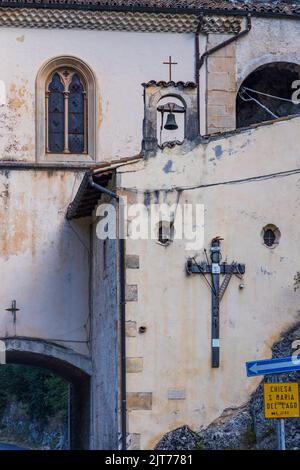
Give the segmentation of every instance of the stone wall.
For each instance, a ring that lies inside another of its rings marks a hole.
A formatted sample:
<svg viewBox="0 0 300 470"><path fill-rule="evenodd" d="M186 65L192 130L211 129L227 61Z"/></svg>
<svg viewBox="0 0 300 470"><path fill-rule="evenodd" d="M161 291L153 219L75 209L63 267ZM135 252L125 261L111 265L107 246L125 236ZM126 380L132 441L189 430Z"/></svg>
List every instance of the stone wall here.
<svg viewBox="0 0 300 470"><path fill-rule="evenodd" d="M230 130L235 128L235 112L236 90L236 46L234 42L229 45L217 51L207 58L207 133L210 134ZM210 34L208 40L208 50L228 39L229 35Z"/></svg>

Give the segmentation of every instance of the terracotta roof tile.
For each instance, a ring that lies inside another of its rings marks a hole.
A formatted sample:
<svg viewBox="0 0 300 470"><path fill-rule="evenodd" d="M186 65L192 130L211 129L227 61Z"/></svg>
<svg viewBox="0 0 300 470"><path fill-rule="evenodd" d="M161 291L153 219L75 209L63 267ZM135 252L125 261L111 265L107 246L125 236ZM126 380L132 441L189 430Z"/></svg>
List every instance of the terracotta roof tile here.
<svg viewBox="0 0 300 470"><path fill-rule="evenodd" d="M107 10L150 11L155 12L168 11L185 12L216 11L234 13L250 12L254 14L260 14L283 15L294 16L300 14L300 0L197 0L22 0L0 0L0 7L28 7L35 8L40 7L59 8L73 8Z"/></svg>

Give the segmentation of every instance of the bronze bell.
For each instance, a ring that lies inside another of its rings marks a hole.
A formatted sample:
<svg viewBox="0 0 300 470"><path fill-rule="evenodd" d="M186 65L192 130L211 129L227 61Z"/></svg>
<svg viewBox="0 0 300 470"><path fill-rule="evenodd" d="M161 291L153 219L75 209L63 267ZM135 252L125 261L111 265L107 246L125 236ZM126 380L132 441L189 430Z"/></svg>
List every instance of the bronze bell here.
<svg viewBox="0 0 300 470"><path fill-rule="evenodd" d="M164 129L169 130L174 130L178 129L178 126L176 122L175 115L171 112L170 111L167 117L166 123L164 127Z"/></svg>

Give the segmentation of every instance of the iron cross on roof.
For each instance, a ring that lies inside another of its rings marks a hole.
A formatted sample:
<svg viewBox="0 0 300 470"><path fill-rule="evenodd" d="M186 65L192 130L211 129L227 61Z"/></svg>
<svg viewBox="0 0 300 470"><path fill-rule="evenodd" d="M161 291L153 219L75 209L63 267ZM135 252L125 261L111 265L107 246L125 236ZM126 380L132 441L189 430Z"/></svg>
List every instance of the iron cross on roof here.
<svg viewBox="0 0 300 470"><path fill-rule="evenodd" d="M178 65L178 63L174 62L172 62L172 58L173 57L169 56L169 61L167 62L163 62L164 65L169 65L169 81L172 81L172 65Z"/></svg>
<svg viewBox="0 0 300 470"><path fill-rule="evenodd" d="M17 308L17 305L16 300L13 300L10 308L7 308L6 311L12 312L15 317L16 312L20 310L21 309Z"/></svg>

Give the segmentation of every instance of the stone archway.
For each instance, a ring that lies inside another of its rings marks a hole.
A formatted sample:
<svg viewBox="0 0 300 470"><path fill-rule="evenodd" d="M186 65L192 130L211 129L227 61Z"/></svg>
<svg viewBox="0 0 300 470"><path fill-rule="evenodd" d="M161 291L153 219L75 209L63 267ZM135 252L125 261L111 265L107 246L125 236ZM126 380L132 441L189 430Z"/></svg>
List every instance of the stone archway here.
<svg viewBox="0 0 300 470"><path fill-rule="evenodd" d="M48 370L65 379L71 384L70 403L70 449L90 449L90 382L92 370L91 362L89 358L77 353L72 350L46 341L23 338L0 338L5 342L6 350L6 362L10 363L23 364L40 367Z"/></svg>
<svg viewBox="0 0 300 470"><path fill-rule="evenodd" d="M295 88L294 84L300 79L300 65L288 62L273 62L262 65L253 71L245 78L240 87L237 95L236 104L236 127L239 128L245 127L262 122L300 113L300 105L292 103L292 99ZM297 88L300 88L298 83Z"/></svg>

